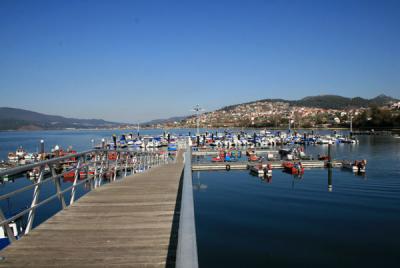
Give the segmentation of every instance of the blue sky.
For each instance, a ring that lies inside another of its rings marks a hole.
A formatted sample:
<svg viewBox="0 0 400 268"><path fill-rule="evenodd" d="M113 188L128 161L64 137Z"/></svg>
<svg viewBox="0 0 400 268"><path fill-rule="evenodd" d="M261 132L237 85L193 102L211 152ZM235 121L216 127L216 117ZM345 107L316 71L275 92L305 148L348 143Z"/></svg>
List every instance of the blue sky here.
<svg viewBox="0 0 400 268"><path fill-rule="evenodd" d="M132 122L190 114L190 109L197 103L209 111L226 105L265 98L279 98L296 99L311 95L328 94L370 97L383 93L400 99L400 1L303 0L281 1L107 1L36 1L0 0L0 106L23 108L45 113L82 118L100 118L117 121Z"/></svg>

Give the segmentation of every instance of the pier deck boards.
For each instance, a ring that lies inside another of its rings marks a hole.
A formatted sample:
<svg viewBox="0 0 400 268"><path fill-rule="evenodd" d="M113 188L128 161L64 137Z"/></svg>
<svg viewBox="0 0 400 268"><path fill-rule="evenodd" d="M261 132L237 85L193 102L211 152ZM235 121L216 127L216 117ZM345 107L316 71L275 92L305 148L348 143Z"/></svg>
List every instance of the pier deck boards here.
<svg viewBox="0 0 400 268"><path fill-rule="evenodd" d="M23 238L3 250L0 254L4 259L0 261L0 267L157 267L174 266L176 246L177 226L179 219L176 212L179 205L179 189L183 167L182 152L179 152L176 163L153 168L144 173L134 175L96 189L84 196L73 205L60 212L36 228Z"/></svg>

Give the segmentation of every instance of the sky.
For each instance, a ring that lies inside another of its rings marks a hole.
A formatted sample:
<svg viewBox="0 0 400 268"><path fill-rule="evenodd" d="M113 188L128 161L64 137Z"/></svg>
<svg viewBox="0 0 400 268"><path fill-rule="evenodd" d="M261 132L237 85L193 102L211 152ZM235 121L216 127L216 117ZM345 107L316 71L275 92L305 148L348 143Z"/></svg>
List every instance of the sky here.
<svg viewBox="0 0 400 268"><path fill-rule="evenodd" d="M0 106L21 108L49 114L80 118L99 118L113 121L135 123L154 119L193 114L191 110L197 103L208 112L227 105L267 98L299 99L308 95L335 94L350 97L360 96L370 98L383 93L400 99L400 1L338 0L244 1L154 1L150 0L112 1L38 0L34 1L0 0Z"/></svg>

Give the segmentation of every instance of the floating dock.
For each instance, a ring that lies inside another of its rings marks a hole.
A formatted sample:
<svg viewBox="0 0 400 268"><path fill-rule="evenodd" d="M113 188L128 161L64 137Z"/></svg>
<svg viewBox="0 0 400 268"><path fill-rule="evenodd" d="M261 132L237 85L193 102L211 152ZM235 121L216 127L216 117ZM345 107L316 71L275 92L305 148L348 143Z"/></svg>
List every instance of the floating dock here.
<svg viewBox="0 0 400 268"><path fill-rule="evenodd" d="M220 170L244 170L248 169L252 166L260 164L259 162L220 162L216 163L192 163L192 170L195 171ZM326 168L326 162L318 160L303 160L301 162L304 168L308 169L311 168ZM287 161L270 161L268 162L264 162L264 164L270 163L272 165L272 169L283 169L282 163ZM342 167L342 161L332 161L332 167ZM294 162L299 162L297 161L291 161Z"/></svg>
<svg viewBox="0 0 400 268"><path fill-rule="evenodd" d="M217 155L221 152L217 150L201 150L199 151L194 151L192 152L192 156L204 156L208 155L212 156ZM252 148L248 148L254 151L256 155L274 154L274 155L279 153L279 151L277 150L267 150ZM240 149L239 151L243 154L241 155L245 155L247 150ZM225 149L227 148L222 148ZM227 150L229 150L228 148Z"/></svg>

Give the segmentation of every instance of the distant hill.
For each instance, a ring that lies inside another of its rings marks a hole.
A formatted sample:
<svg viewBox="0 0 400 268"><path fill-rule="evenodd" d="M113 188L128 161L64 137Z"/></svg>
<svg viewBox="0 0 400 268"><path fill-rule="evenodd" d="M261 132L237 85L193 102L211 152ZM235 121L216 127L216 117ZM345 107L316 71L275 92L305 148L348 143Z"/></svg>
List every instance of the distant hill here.
<svg viewBox="0 0 400 268"><path fill-rule="evenodd" d="M335 95L327 95L311 96L303 98L299 100L270 99L265 99L239 104L227 106L220 109L221 110L230 110L240 105L256 103L257 102L282 102L290 104L291 106L295 106L310 107L328 109L337 109L356 108L367 107L371 105L376 105L380 106L385 105L389 103L399 101L396 99L382 94L372 99L367 99L359 97L349 98L341 96Z"/></svg>
<svg viewBox="0 0 400 268"><path fill-rule="evenodd" d="M80 119L61 117L63 116L48 115L22 109L13 108L5 107L0 107L0 130L30 130L53 129L80 128L101 128L116 127L122 124L121 123L111 122L99 119Z"/></svg>
<svg viewBox="0 0 400 268"><path fill-rule="evenodd" d="M144 126L148 126L160 124L175 122L175 121L178 122L188 117L189 116L175 116L177 117L172 117L164 119L158 119L152 120L141 124Z"/></svg>

